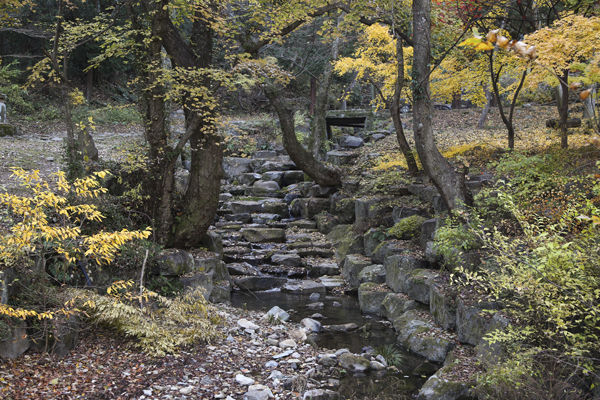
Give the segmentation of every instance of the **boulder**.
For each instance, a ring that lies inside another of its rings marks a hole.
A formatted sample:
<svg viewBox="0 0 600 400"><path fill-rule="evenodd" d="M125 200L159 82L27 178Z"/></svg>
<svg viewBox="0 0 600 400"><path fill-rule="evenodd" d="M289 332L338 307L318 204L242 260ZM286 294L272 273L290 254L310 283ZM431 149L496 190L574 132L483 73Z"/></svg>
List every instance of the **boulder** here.
<svg viewBox="0 0 600 400"><path fill-rule="evenodd" d="M312 277L319 277L325 275L336 275L340 273L339 267L336 263L332 263L322 262L324 263L309 264L309 270L308 275Z"/></svg>
<svg viewBox="0 0 600 400"><path fill-rule="evenodd" d="M444 286L434 284L430 286L430 299L429 303L430 307L430 312L436 323L446 330L454 330L456 326L456 299L457 293L449 288Z"/></svg>
<svg viewBox="0 0 600 400"><path fill-rule="evenodd" d="M326 153L326 160L327 162L337 166L341 166L351 164L358 156L358 154L350 151L344 151L334 150Z"/></svg>
<svg viewBox="0 0 600 400"><path fill-rule="evenodd" d="M351 288L358 288L359 284L359 274L363 269L371 264L370 260L360 255L347 255L344 260L342 268L342 275Z"/></svg>
<svg viewBox="0 0 600 400"><path fill-rule="evenodd" d="M267 400L275 397L268 387L264 385L257 384L249 386L248 391L244 395L243 400Z"/></svg>
<svg viewBox="0 0 600 400"><path fill-rule="evenodd" d="M502 329L508 327L508 320L497 313L492 316L489 312L483 312L492 308L490 304L470 304L460 298L457 300L456 323L456 331L458 336L458 340L462 343L467 343L475 346L482 342L483 336L490 331L497 329Z"/></svg>
<svg viewBox="0 0 600 400"><path fill-rule="evenodd" d="M409 310L399 317L393 320L394 327L398 333L398 342L413 352L426 358L430 361L439 362L443 362L450 350L454 347L454 343L443 335L443 331L428 321L420 317L415 310Z"/></svg>
<svg viewBox="0 0 600 400"><path fill-rule="evenodd" d="M302 258L298 254L294 253L290 253L286 254L275 254L271 256L271 262L277 265L280 265L292 267L297 267L302 265Z"/></svg>
<svg viewBox="0 0 600 400"><path fill-rule="evenodd" d="M254 291L262 291L271 289L282 286L287 282L287 278L264 275L266 276L247 276L236 278L233 281L237 286L245 290Z"/></svg>
<svg viewBox="0 0 600 400"><path fill-rule="evenodd" d="M341 354L338 358L338 362L341 367L347 371L355 373L358 372L364 372L370 369L370 361L363 357L349 352Z"/></svg>
<svg viewBox="0 0 600 400"><path fill-rule="evenodd" d="M306 391L303 395L302 400L339 400L339 394L333 391L326 389L313 389Z"/></svg>
<svg viewBox="0 0 600 400"><path fill-rule="evenodd" d="M289 313L277 306L273 306L264 316L268 319L275 319L279 320L283 322L286 322L290 317Z"/></svg>
<svg viewBox="0 0 600 400"><path fill-rule="evenodd" d="M428 379L421 388L417 396L417 400L454 400L465 399L469 397L469 384L461 381L453 380L449 379L450 366L444 366Z"/></svg>
<svg viewBox="0 0 600 400"><path fill-rule="evenodd" d="M323 212L314 217L317 227L320 233L327 234L338 224L337 218L326 212Z"/></svg>
<svg viewBox="0 0 600 400"><path fill-rule="evenodd" d="M289 211L287 203L279 201L265 201L262 205L262 212L267 213L273 214L277 214L283 218L289 217Z"/></svg>
<svg viewBox="0 0 600 400"><path fill-rule="evenodd" d="M417 303L404 294L400 293L387 293L382 302L383 314L388 320L392 321L403 315L406 311L411 310L417 308Z"/></svg>
<svg viewBox="0 0 600 400"><path fill-rule="evenodd" d="M251 159L246 158L234 157L224 157L223 162L223 168L225 177L231 180L236 178L242 174L252 172L254 168L255 161Z"/></svg>
<svg viewBox="0 0 600 400"><path fill-rule="evenodd" d="M322 327L321 323L313 319L309 318L305 318L300 321L300 322L308 331L317 333L321 331Z"/></svg>
<svg viewBox="0 0 600 400"><path fill-rule="evenodd" d="M291 171L286 171L284 172L282 177L281 184L283 187L302 182L305 180L305 175L303 171L299 170L293 170Z"/></svg>
<svg viewBox="0 0 600 400"><path fill-rule="evenodd" d="M375 197L370 197L360 198L355 200L355 224L362 227L377 226L385 226L390 227L393 223L392 215L393 207L389 201L393 199L388 196L377 196Z"/></svg>
<svg viewBox="0 0 600 400"><path fill-rule="evenodd" d="M250 186L256 181L257 181L261 179L261 174L249 172L250 173L245 173L238 176L237 179L238 182L243 185Z"/></svg>
<svg viewBox="0 0 600 400"><path fill-rule="evenodd" d="M310 194L310 197L323 198L328 198L338 191L338 188L333 186L324 186L317 184L311 186L309 194Z"/></svg>
<svg viewBox="0 0 600 400"><path fill-rule="evenodd" d="M371 257L374 251L381 242L385 241L387 237L384 229L378 228L371 228L363 235L364 253L366 256Z"/></svg>
<svg viewBox="0 0 600 400"><path fill-rule="evenodd" d="M381 286L371 282L367 282L360 285L358 291L358 295L359 305L362 312L380 315L384 315L384 309L382 304L387 295L391 292L380 287Z"/></svg>
<svg viewBox="0 0 600 400"><path fill-rule="evenodd" d="M326 293L326 287L321 283L315 281L307 280L301 280L297 281L290 281L283 286L282 289L283 292L304 294L317 293Z"/></svg>
<svg viewBox="0 0 600 400"><path fill-rule="evenodd" d="M390 288L396 292L404 292L406 279L411 271L425 267L425 263L423 260L407 255L392 255L385 258L384 266L386 273L386 283Z"/></svg>
<svg viewBox="0 0 600 400"><path fill-rule="evenodd" d="M338 225L331 230L331 231L327 236L328 240L332 242L335 248L335 254L337 262L341 263L348 254L359 254L363 252L363 247L364 245L362 235L359 234L353 231L353 225Z"/></svg>
<svg viewBox="0 0 600 400"><path fill-rule="evenodd" d="M255 195L261 195L274 194L280 191L280 187L278 183L274 181L270 181L258 180L252 185L251 192Z"/></svg>
<svg viewBox="0 0 600 400"><path fill-rule="evenodd" d="M272 171L287 171L297 169L294 163L290 161L265 161L259 169L261 173Z"/></svg>
<svg viewBox="0 0 600 400"><path fill-rule="evenodd" d="M298 198L293 200L290 206L290 212L292 216L297 217L309 219L320 213L329 209L329 200L325 198Z"/></svg>
<svg viewBox="0 0 600 400"><path fill-rule="evenodd" d="M386 277L385 279L386 274L385 269L382 264L373 264L375 265L370 265L366 267L359 273L358 278L360 283L373 282L378 284L385 283Z"/></svg>
<svg viewBox="0 0 600 400"><path fill-rule="evenodd" d="M241 233L244 239L252 243L275 242L285 242L286 238L285 229L277 228L256 228L249 227L241 229Z"/></svg>
<svg viewBox="0 0 600 400"><path fill-rule="evenodd" d="M192 271L195 269L195 261L193 256L186 251L178 249L165 249L157 257L157 263L159 266L160 275L171 276L180 276Z"/></svg>
<svg viewBox="0 0 600 400"><path fill-rule="evenodd" d="M423 222L421 229L420 242L421 247L424 249L429 241L433 241L435 233L439 226L440 222L438 218L433 218Z"/></svg>
<svg viewBox="0 0 600 400"><path fill-rule="evenodd" d="M234 214L246 214L259 213L263 211L263 202L244 200L239 201L234 201L230 203L230 208Z"/></svg>
<svg viewBox="0 0 600 400"><path fill-rule="evenodd" d="M31 344L26 331L26 327L24 322L18 323L11 327L10 327L0 320L0 325L4 325L6 334L0 337L0 358L5 359L14 359L20 356L30 348Z"/></svg>
<svg viewBox="0 0 600 400"><path fill-rule="evenodd" d="M434 271L426 269L414 269L408 273L404 285L404 291L408 296L421 303L425 304L429 304L430 296L430 288L433 284L433 281L438 277L438 273Z"/></svg>
<svg viewBox="0 0 600 400"><path fill-rule="evenodd" d="M270 171L262 174L261 179L263 181L271 181L276 182L280 187L282 184L282 180L284 173L283 171Z"/></svg>
<svg viewBox="0 0 600 400"><path fill-rule="evenodd" d="M264 213L260 213L258 214L252 214L252 222L255 224L263 224L268 225L278 221L282 218L279 214Z"/></svg>
<svg viewBox="0 0 600 400"><path fill-rule="evenodd" d="M277 158L278 154L276 150L259 150L254 153L254 158L257 159L273 159Z"/></svg>
<svg viewBox="0 0 600 400"><path fill-rule="evenodd" d="M375 263L379 264L383 264L386 259L391 256L407 252L407 244L405 241L392 239L380 243L374 250L371 256L371 260Z"/></svg>
<svg viewBox="0 0 600 400"><path fill-rule="evenodd" d="M340 192L338 192L333 194L330 198L330 205L329 212L333 215L337 217L340 223L345 224L352 224L355 219L355 207L353 198L346 197Z"/></svg>
<svg viewBox="0 0 600 400"><path fill-rule="evenodd" d="M354 136L348 135L349 136L345 136L341 142L342 147L353 148L358 148L363 146L364 144L364 140L358 136Z"/></svg>

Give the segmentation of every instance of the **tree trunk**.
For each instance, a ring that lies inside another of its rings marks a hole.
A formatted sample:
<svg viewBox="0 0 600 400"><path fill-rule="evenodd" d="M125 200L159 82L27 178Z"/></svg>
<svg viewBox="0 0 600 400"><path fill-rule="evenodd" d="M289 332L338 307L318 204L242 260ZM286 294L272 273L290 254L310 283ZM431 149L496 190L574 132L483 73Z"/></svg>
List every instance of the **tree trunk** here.
<svg viewBox="0 0 600 400"><path fill-rule="evenodd" d="M191 156L191 167L188 187L184 198L182 215L178 217L172 241L173 246L183 248L196 247L200 246L206 232L215 219L220 191L220 181L223 175L222 163L223 155L220 137L216 134L208 134L202 133L204 127L199 127L197 134L192 135L190 142L192 151Z"/></svg>
<svg viewBox="0 0 600 400"><path fill-rule="evenodd" d="M397 38L396 45L397 71L397 79L395 83L393 98L389 107L396 134L397 140L400 148L406 160L409 173L414 174L418 172L418 167L415 158L406 138L403 127L400 115L400 106L401 92L405 82L404 71L404 59L402 42L401 38Z"/></svg>
<svg viewBox="0 0 600 400"><path fill-rule="evenodd" d="M191 157L191 166L188 187L183 201L181 213L178 218L169 242L178 247L195 247L201 244L207 230L214 221L217 209L222 173L222 147L215 123L215 111L208 107L199 111L192 111L183 100L186 119L186 135L190 133ZM158 29L162 42L174 65L186 68L211 68L213 53L213 33L210 22L200 11L194 21L189 45L183 38L181 34L175 27L169 17L167 0L163 0L161 8L158 13ZM213 84L207 77L201 84L208 87Z"/></svg>
<svg viewBox="0 0 600 400"><path fill-rule="evenodd" d="M315 103L311 128L311 134L310 147L314 158L318 160L322 160L325 152L325 143L327 139L326 124L326 117L329 101L329 90L333 74L333 68L331 64L327 62L316 92ZM333 41L331 54L333 60L337 59L339 50L339 37Z"/></svg>
<svg viewBox="0 0 600 400"><path fill-rule="evenodd" d="M568 148L568 128L567 124L568 116L568 98L569 94L568 81L568 70L563 71L563 75L559 81L559 84L557 94L557 103L559 114L559 124L561 132L561 148Z"/></svg>
<svg viewBox="0 0 600 400"><path fill-rule="evenodd" d="M459 109L461 108L462 96L460 91L457 92L452 95L452 100L451 105L452 109Z"/></svg>
<svg viewBox="0 0 600 400"><path fill-rule="evenodd" d="M413 119L416 148L425 171L432 180L440 193L444 201L450 210L462 208L470 202L466 189L463 175L459 175L452 166L440 153L436 146L433 134L431 117L433 113L429 87L430 47L430 24L431 0L413 0L413 40L414 44L413 73Z"/></svg>
<svg viewBox="0 0 600 400"><path fill-rule="evenodd" d="M486 98L486 102L484 108L483 108L478 121L477 126L478 129L484 129L486 120L488 115L491 108L492 101L493 97L491 92L489 91L487 86L484 86L484 91Z"/></svg>
<svg viewBox="0 0 600 400"><path fill-rule="evenodd" d="M341 186L341 171L337 168L326 165L320 162L308 151L301 144L296 137L292 111L286 106L277 93L271 88L266 88L265 93L271 104L277 113L281 127L284 147L291 158L297 166L308 175L317 183L323 186Z"/></svg>

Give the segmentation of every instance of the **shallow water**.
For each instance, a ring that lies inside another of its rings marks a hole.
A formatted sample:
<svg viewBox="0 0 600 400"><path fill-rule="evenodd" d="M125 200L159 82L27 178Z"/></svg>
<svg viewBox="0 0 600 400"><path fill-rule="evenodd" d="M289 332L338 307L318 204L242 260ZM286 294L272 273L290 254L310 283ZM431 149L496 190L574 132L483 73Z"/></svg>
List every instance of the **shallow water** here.
<svg viewBox="0 0 600 400"><path fill-rule="evenodd" d="M324 325L336 325L354 322L361 328L350 332L323 332L316 335L313 342L320 348L335 349L346 348L355 353L361 353L365 347L379 348L385 345L396 345L396 333L390 325L380 318L361 314L357 298L345 295L323 295L317 300L310 300L308 295L289 294L278 291L268 292L245 292L237 291L232 293L232 304L236 307L265 312L276 305L290 313L291 320L296 322L317 312L324 316L319 321ZM396 346L402 361L398 373L376 372L360 375L346 375L340 382L339 392L343 399L411 399L429 376L437 369L435 365ZM325 307L318 309L308 309L307 305L315 302L323 302ZM335 301L340 305L334 305Z"/></svg>

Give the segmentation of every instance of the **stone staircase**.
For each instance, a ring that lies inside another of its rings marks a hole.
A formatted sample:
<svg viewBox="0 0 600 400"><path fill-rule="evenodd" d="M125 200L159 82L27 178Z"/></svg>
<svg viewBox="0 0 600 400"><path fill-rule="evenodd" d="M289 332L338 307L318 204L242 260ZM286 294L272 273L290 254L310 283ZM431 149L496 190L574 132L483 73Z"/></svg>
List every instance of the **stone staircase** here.
<svg viewBox="0 0 600 400"><path fill-rule="evenodd" d="M440 272L433 252L432 239L441 222L430 214L445 211L441 199L433 187L422 182L396 188L397 195L410 197L421 202L419 207L395 204L393 196L374 196L354 198L347 186L340 191L305 181L304 173L298 170L287 156L273 151L260 151L252 158L226 158L224 165L226 179L220 199L219 218L213 231L223 237L223 260L236 288L249 291L279 290L283 292L305 294L333 291L357 293L361 311L389 319L397 331L399 344L430 361L447 364L425 384L419 395L419 399L436 399L451 386L447 399L468 395L468 382L456 382L446 376L444 368L451 369L466 359L454 355L484 350L483 335L490 330L508 324L499 314L491 316L483 311L485 307L460 296L448 283L447 274ZM392 239L386 233L390 226L414 215L424 216L418 239ZM486 183L486 178L477 177L469 182L471 189L478 190Z"/></svg>

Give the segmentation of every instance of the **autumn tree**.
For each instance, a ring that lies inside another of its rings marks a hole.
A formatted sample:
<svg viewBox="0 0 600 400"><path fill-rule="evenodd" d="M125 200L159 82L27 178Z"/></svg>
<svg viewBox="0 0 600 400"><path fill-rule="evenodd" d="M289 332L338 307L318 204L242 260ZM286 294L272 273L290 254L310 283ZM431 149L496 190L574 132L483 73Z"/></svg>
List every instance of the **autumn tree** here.
<svg viewBox="0 0 600 400"><path fill-rule="evenodd" d="M338 60L335 65L335 70L341 74L352 72L356 74L356 79L365 81L373 85L377 92L377 96L374 100L377 108L384 107L389 109L395 129L398 142L407 164L410 173L416 173L418 169L412 150L409 145L405 135L400 115L401 98L406 90L404 86L405 77L409 72L408 63L404 62L406 52L412 56L412 48L402 48L402 38L394 39L390 34L388 28L380 24L374 24L367 27L360 39L360 45L355 51L353 57L345 57Z"/></svg>

